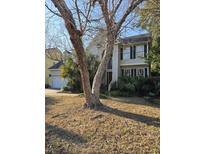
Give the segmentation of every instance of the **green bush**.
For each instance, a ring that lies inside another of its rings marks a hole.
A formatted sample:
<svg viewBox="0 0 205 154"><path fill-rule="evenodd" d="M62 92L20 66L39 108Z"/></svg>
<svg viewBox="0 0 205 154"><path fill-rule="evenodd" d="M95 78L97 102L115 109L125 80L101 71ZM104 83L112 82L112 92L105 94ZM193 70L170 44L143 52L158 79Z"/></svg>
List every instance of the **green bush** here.
<svg viewBox="0 0 205 154"><path fill-rule="evenodd" d="M74 92L82 92L83 90L81 83L81 77L79 69L79 66L76 60L77 59L76 55L73 57L68 57L65 62L63 66L61 66L61 75L62 77L67 79L68 80L68 84L67 86L69 87L69 91ZM96 56L91 54L86 54L87 60L87 64L90 77L90 83L92 83L93 79L98 67L99 63Z"/></svg>
<svg viewBox="0 0 205 154"><path fill-rule="evenodd" d="M131 96L135 95L142 96L147 96L150 94L152 94L152 96L159 96L160 94L160 85L159 78L153 78L135 77L120 77L117 83L114 83L111 88L111 95L120 96ZM119 92L116 92L117 91Z"/></svg>
<svg viewBox="0 0 205 154"><path fill-rule="evenodd" d="M69 87L65 86L63 87L63 91L69 91Z"/></svg>
<svg viewBox="0 0 205 154"><path fill-rule="evenodd" d="M129 92L130 94L134 94L135 92L135 85L133 84L135 80L134 78L128 77L120 77L118 83L117 82L118 86L118 89L122 92Z"/></svg>
<svg viewBox="0 0 205 154"><path fill-rule="evenodd" d="M111 91L118 90L117 83L116 81L111 84L111 90L110 88Z"/></svg>
<svg viewBox="0 0 205 154"><path fill-rule="evenodd" d="M118 90L112 90L114 91L110 91L110 95L115 97L116 96L121 96L120 93L120 91Z"/></svg>

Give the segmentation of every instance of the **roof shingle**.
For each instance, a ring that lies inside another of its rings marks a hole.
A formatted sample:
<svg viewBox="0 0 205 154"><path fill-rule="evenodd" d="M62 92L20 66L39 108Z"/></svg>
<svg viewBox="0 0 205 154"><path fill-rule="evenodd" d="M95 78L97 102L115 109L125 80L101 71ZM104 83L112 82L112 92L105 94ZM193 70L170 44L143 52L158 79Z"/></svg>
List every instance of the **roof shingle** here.
<svg viewBox="0 0 205 154"><path fill-rule="evenodd" d="M63 61L59 61L59 62L48 68L49 69L59 69L61 65L62 66L64 64Z"/></svg>

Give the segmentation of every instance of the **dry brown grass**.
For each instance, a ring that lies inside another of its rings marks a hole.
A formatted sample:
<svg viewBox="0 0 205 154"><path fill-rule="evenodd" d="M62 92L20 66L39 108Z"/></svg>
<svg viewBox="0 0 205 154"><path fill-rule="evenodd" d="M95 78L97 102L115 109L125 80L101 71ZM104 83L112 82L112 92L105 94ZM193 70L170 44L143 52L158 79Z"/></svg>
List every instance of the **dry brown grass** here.
<svg viewBox="0 0 205 154"><path fill-rule="evenodd" d="M100 153L105 154L114 153L118 154L129 153L150 154L159 153L160 136L159 127L159 107L151 106L148 104L144 105L141 103L127 103L105 99L101 101L107 106L100 110L95 110L83 109L82 107L84 100L82 97L76 96L57 95L53 96L50 95L46 97L46 153L57 154L72 153L81 154L93 154Z"/></svg>

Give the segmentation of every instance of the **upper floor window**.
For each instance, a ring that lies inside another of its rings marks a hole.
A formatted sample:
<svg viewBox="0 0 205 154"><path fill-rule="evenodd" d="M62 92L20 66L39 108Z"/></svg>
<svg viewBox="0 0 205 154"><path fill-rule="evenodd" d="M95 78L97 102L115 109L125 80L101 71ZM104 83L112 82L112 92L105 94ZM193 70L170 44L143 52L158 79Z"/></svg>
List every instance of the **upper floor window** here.
<svg viewBox="0 0 205 154"><path fill-rule="evenodd" d="M120 48L120 60L136 59L138 57L147 57L147 49L148 51L147 46L147 44L142 44L144 45L135 45L122 49L124 48Z"/></svg>
<svg viewBox="0 0 205 154"><path fill-rule="evenodd" d="M144 45L138 45L140 46L136 46L136 53L137 57L144 57Z"/></svg>
<svg viewBox="0 0 205 154"><path fill-rule="evenodd" d="M135 59L136 57L136 46L130 46L130 59Z"/></svg>
<svg viewBox="0 0 205 154"><path fill-rule="evenodd" d="M127 60L130 59L130 53L129 49L125 48L127 49L123 50L123 60Z"/></svg>

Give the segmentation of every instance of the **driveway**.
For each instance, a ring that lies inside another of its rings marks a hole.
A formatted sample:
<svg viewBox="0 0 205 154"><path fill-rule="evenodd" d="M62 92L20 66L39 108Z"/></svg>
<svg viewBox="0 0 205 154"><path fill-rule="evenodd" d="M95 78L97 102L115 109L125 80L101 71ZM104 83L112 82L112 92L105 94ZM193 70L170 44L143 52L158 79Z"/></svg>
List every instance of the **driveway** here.
<svg viewBox="0 0 205 154"><path fill-rule="evenodd" d="M45 95L56 96L79 96L79 94L66 93L62 92L60 91L62 90L54 89L45 89Z"/></svg>
<svg viewBox="0 0 205 154"><path fill-rule="evenodd" d="M56 95L59 91L60 93L60 90L54 89L45 89L45 95L53 95L51 94Z"/></svg>

